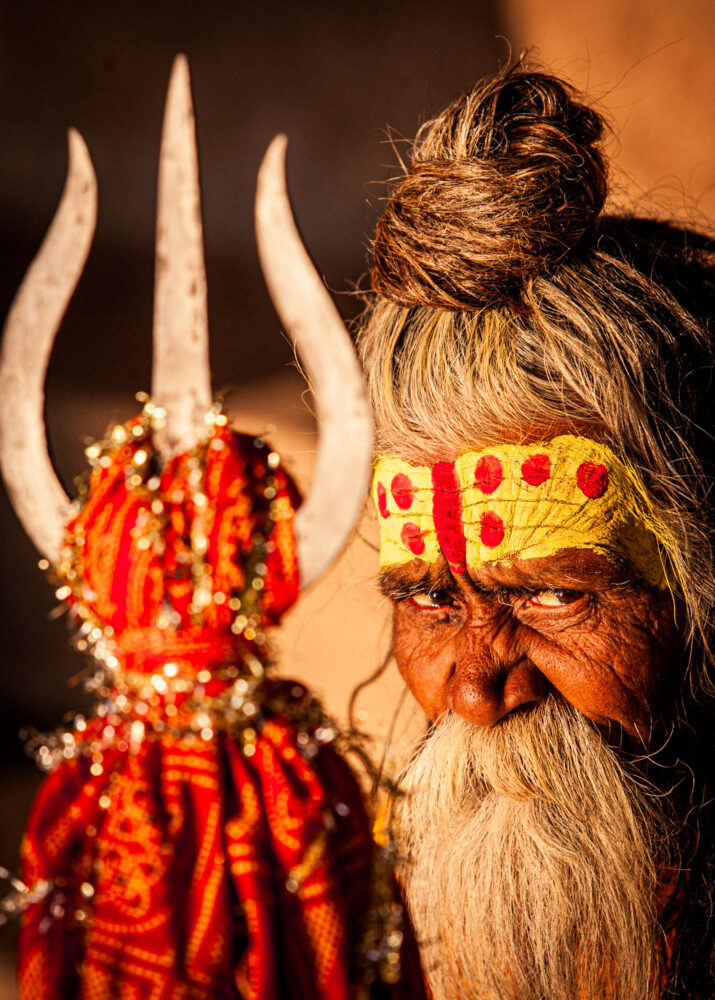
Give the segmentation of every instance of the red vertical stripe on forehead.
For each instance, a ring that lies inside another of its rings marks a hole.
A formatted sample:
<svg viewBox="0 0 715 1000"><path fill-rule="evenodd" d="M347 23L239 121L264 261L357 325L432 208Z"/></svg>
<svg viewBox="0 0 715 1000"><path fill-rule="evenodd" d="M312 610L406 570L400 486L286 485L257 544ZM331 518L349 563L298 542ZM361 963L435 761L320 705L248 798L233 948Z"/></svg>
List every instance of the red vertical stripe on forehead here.
<svg viewBox="0 0 715 1000"><path fill-rule="evenodd" d="M459 482L453 463L440 462L435 464L432 470L432 479L434 496L433 503L434 524L439 545L454 572L459 573L466 573L466 543L462 521L462 508Z"/></svg>

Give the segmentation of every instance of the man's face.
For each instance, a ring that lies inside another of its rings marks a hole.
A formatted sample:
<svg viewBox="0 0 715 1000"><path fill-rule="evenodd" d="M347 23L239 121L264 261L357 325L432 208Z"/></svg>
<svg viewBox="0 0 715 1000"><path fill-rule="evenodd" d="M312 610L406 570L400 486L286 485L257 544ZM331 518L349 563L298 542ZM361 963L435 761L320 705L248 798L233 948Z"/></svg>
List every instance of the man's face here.
<svg viewBox="0 0 715 1000"><path fill-rule="evenodd" d="M422 708L435 721L448 709L477 726L493 726L511 713L533 707L550 692L562 697L617 743L623 731L636 748L647 744L654 724L665 711L677 683L680 642L671 593L642 584L635 575L587 549L567 549L545 558L516 560L506 565L491 563L464 575L452 576L444 559L430 565L418 560L386 570L382 577L382 589L394 604L394 653L399 669Z"/></svg>
<svg viewBox="0 0 715 1000"><path fill-rule="evenodd" d="M609 448L589 439L564 434L545 443L498 445L424 467L387 455L377 463L373 490L381 527L382 589L394 604L393 649L400 671L434 725L409 762L394 803L392 828L407 900L435 999L499 996L507 1000L573 1000L574 996L639 1000L653 996L658 973L655 949L659 886L666 869L678 861L669 826L670 798L662 793L674 774L656 766L658 789L649 782L647 762L658 748L657 723L671 721L682 669L681 609L667 587L657 541L637 474Z"/></svg>
<svg viewBox="0 0 715 1000"><path fill-rule="evenodd" d="M444 558L431 564L415 560L384 572L381 586L394 603L394 652L401 673L428 716L437 723L404 774L393 834L403 863L402 877L431 987L437 1000L494 996L524 1000L619 996L632 1000L650 997L654 976L654 898L669 849L660 796L632 776L612 748L622 743L635 752L648 745L655 721L666 714L679 677L680 639L670 592L642 584L636 575L588 549L566 549L547 557L486 564L463 575L452 575Z"/></svg>

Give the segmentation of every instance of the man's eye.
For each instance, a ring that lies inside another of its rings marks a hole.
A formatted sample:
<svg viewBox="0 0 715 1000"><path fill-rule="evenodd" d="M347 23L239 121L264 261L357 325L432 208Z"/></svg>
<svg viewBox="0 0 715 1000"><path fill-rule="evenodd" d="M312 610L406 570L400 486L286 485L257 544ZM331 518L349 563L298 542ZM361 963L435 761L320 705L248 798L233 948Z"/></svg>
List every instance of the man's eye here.
<svg viewBox="0 0 715 1000"><path fill-rule="evenodd" d="M449 591L441 589L434 589L429 592L413 594L409 599L412 604L420 608L428 608L432 609L441 607L452 606L454 602Z"/></svg>
<svg viewBox="0 0 715 1000"><path fill-rule="evenodd" d="M527 606L548 607L559 607L572 604L579 600L584 596L584 592L561 589L545 589L533 593L526 602Z"/></svg>

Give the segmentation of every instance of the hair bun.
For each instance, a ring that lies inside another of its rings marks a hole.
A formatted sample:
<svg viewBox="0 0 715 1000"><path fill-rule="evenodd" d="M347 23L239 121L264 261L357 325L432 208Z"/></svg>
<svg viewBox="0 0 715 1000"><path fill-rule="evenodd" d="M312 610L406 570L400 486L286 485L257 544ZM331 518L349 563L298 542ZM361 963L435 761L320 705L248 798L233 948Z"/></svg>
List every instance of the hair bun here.
<svg viewBox="0 0 715 1000"><path fill-rule="evenodd" d="M606 165L599 145L605 126L599 114L579 102L576 93L564 82L543 73L526 72L518 65L500 76L481 84L448 107L439 117L423 126L415 140L411 168L393 190L378 225L373 251L372 286L382 296L404 306L424 305L451 310L472 309L518 301L528 280L551 271L593 231L606 198Z"/></svg>

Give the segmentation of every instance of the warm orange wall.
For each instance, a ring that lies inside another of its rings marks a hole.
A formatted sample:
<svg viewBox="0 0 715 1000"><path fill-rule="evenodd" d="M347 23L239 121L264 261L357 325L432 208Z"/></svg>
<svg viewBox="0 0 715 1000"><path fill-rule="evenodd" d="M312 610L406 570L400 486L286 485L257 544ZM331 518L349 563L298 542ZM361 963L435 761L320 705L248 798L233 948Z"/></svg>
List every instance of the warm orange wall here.
<svg viewBox="0 0 715 1000"><path fill-rule="evenodd" d="M612 145L631 197L650 191L658 203L668 205L672 211L694 218L695 209L715 218L715 66L712 50L715 34L715 3L709 0L503 0L513 50L534 46L543 62L589 92L608 113L616 128L620 147Z"/></svg>

